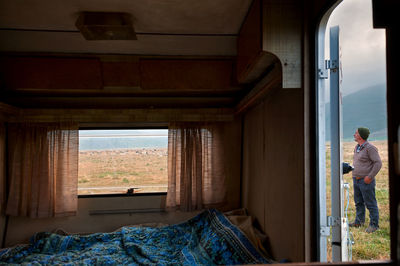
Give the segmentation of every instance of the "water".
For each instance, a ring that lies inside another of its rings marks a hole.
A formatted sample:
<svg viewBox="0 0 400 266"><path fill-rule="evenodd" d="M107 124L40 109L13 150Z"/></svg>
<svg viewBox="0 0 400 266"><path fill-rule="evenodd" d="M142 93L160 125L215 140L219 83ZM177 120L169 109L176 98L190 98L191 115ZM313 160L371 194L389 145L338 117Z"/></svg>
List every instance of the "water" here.
<svg viewBox="0 0 400 266"><path fill-rule="evenodd" d="M168 142L168 130L80 130L79 133L80 136L79 141L79 151L92 150L104 150L127 149L150 148L167 148Z"/></svg>

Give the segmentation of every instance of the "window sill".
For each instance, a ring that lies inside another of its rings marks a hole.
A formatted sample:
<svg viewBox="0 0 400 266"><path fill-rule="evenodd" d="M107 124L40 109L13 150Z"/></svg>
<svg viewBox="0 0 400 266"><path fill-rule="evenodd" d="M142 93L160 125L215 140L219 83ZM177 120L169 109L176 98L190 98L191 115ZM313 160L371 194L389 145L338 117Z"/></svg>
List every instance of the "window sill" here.
<svg viewBox="0 0 400 266"><path fill-rule="evenodd" d="M102 198L121 197L133 197L152 196L166 196L167 194L167 192L154 192L150 193L137 193L129 194L125 193L113 194L92 194L82 195L78 195L78 198Z"/></svg>

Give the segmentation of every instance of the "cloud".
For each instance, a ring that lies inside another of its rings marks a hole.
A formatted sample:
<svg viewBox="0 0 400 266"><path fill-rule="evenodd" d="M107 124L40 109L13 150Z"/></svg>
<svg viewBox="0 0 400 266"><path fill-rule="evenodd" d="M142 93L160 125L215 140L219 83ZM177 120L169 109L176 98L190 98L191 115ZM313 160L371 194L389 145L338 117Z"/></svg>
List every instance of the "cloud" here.
<svg viewBox="0 0 400 266"><path fill-rule="evenodd" d="M340 42L342 57L341 57L343 73L343 77L342 88L343 94L348 94L372 85L384 83L386 75L385 42L385 31L382 29L374 29L372 18L372 2L369 0L345 0L333 11L328 22L328 29L332 26L339 25L340 29ZM329 37L329 32L325 35ZM327 54L326 58L329 58L329 54Z"/></svg>

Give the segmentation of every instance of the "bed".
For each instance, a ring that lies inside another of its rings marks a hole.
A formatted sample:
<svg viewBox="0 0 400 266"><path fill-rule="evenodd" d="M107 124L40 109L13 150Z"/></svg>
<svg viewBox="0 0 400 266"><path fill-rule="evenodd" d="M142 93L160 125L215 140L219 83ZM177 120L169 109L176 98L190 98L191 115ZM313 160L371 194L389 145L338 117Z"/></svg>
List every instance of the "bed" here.
<svg viewBox="0 0 400 266"><path fill-rule="evenodd" d="M234 225L227 216L214 209L204 211L191 219L179 224L160 227L158 228L125 226L114 232L108 233L97 233L86 235L73 234L67 235L43 232L34 234L28 244L0 250L0 263L15 264L27 263L32 264L50 264L111 265L120 264L143 265L206 265L221 264L225 265L246 264L262 264L274 262L259 251L241 229Z"/></svg>

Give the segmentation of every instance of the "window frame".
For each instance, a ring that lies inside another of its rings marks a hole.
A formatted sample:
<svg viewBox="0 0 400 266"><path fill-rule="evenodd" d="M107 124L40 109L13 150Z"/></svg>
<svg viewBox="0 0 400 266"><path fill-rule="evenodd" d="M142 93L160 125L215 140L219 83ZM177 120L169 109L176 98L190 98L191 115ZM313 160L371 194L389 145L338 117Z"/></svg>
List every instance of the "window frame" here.
<svg viewBox="0 0 400 266"><path fill-rule="evenodd" d="M104 126L89 126L79 125L78 131L83 130L146 130L169 129L167 124L158 124L154 125L146 124L144 125L140 125L136 126L132 125L123 126L125 125L111 126L106 125ZM78 198L106 198L127 197L135 197L139 196L140 197L145 196L149 197L154 196L166 196L168 192L145 192L143 193L134 193L130 194L126 193L95 194L91 194L79 195L78 193Z"/></svg>

